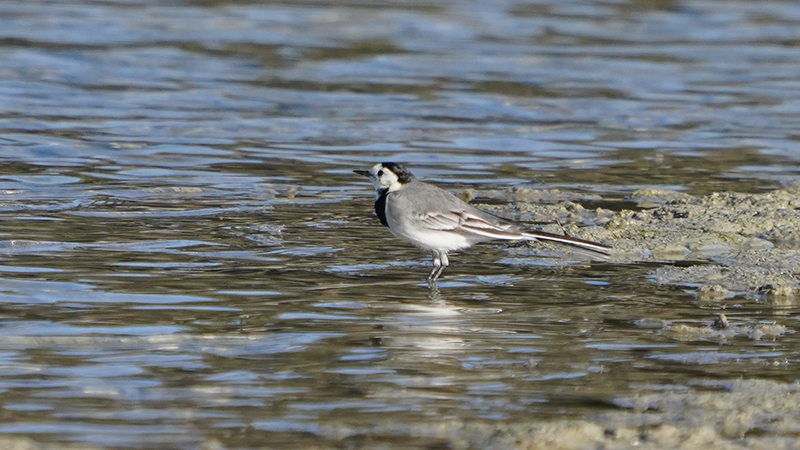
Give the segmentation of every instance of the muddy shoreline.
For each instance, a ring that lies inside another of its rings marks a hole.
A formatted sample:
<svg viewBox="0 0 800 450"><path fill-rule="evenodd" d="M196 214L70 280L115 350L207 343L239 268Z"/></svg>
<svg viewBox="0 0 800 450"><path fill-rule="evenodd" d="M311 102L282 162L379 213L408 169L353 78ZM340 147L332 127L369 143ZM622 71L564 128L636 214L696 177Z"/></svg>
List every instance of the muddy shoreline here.
<svg viewBox="0 0 800 450"><path fill-rule="evenodd" d="M780 306L794 305L798 302L800 263L800 188L777 190L761 194L717 193L705 196L695 196L673 191L651 189L635 191L629 199L637 205L636 210L614 211L602 208L586 209L581 204L597 199L579 195L572 196L561 191L518 188L505 192L483 192L480 197L487 195L512 202L502 206L477 205L500 215L527 222L549 222L558 224L544 225L541 229L605 243L614 248L609 263L632 264L643 262L664 262L654 273L657 282L696 288L698 299L706 301L719 300L735 296L744 296L752 300Z"/></svg>

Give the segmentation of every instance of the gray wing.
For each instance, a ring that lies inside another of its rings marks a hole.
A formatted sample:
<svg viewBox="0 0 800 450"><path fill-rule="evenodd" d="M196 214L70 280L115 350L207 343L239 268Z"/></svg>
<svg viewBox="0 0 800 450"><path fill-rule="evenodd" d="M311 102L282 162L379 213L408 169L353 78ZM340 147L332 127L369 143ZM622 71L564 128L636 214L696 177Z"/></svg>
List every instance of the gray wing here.
<svg viewBox="0 0 800 450"><path fill-rule="evenodd" d="M437 230L459 232L464 232L496 239L506 239L510 240L523 239L523 234L514 231L512 226L493 222L485 219L482 214L477 215L470 211L465 211L434 212L430 212L421 216L420 221L427 227Z"/></svg>
<svg viewBox="0 0 800 450"><path fill-rule="evenodd" d="M417 182L413 188L400 191L392 194L400 194L393 199L396 207L400 207L405 212L404 217L412 226L426 229L484 236L491 239L523 239L522 233L518 232L516 227L500 218L481 211L469 205L448 192L431 185ZM396 218L402 220L401 216Z"/></svg>

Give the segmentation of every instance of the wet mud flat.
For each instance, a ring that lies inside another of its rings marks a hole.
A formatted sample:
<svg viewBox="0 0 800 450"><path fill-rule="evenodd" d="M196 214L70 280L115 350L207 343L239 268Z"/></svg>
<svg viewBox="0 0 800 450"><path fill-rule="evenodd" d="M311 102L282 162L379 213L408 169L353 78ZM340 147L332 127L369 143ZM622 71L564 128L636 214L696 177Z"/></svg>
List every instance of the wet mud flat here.
<svg viewBox="0 0 800 450"><path fill-rule="evenodd" d="M679 192L651 189L635 191L630 198L637 208L614 211L602 208L586 209L580 203L599 199L583 196L553 203L570 195L560 191L542 191L520 188L496 195L514 202L508 206L483 206L497 214L523 221L555 223L541 229L610 244L614 248L608 262L621 264L664 263L653 273L657 283L694 287L699 301L721 301L734 297L744 297L751 301L789 307L797 305L800 295L800 188L777 190L761 194L717 193L704 196L693 196Z"/></svg>
<svg viewBox="0 0 800 450"><path fill-rule="evenodd" d="M779 320L790 313L800 300L798 277L800 270L800 189L796 188L753 194L725 192L698 197L674 191L648 189L635 192L630 199L636 207L619 211L581 206L601 199L554 190L517 188L509 191L469 192L465 195L509 201L509 205L480 207L513 219L532 222L557 222L540 228L609 244L614 247L609 264L654 263L652 282L685 287L694 291L698 307L724 306L726 302L754 302L775 310L776 322L745 326L732 325L723 314L711 315L705 327L654 320L646 326L659 329L666 337L683 342L715 342L722 346L730 339L777 340L794 331ZM535 449L700 449L800 449L800 384L767 380L737 379L698 383L695 390L647 393L613 400L620 410L575 420L522 424L468 423L447 423L416 430L412 434L443 438L454 448Z"/></svg>

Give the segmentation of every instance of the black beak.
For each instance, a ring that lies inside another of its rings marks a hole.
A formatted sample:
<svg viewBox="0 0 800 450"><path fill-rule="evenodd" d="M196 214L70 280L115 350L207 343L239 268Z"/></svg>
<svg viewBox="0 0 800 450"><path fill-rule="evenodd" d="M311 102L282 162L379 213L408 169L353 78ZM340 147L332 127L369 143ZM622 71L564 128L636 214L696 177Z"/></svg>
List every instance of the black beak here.
<svg viewBox="0 0 800 450"><path fill-rule="evenodd" d="M370 172L366 170L353 170L354 173L367 177L370 177Z"/></svg>

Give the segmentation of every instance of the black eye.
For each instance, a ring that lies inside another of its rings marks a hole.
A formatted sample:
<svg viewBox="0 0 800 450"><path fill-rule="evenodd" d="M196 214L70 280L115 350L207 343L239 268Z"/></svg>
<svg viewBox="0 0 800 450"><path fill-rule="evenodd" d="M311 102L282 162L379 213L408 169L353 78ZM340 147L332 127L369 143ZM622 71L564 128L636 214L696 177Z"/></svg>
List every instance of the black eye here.
<svg viewBox="0 0 800 450"><path fill-rule="evenodd" d="M383 172L384 174L383 170L379 170L377 173L377 176L381 177L382 175L383 177Z"/></svg>

